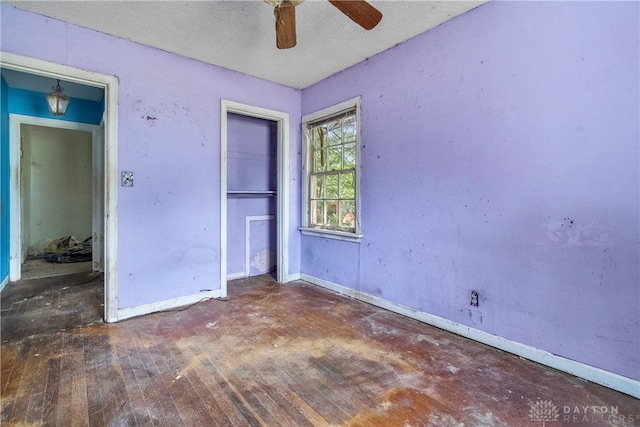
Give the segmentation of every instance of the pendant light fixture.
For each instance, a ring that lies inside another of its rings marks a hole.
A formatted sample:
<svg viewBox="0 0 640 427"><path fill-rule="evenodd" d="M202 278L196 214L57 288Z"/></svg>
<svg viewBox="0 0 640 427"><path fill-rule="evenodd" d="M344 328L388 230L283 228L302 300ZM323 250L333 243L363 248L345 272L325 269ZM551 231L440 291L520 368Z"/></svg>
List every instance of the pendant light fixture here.
<svg viewBox="0 0 640 427"><path fill-rule="evenodd" d="M60 81L58 78L56 86L52 88L54 91L46 95L47 102L50 112L54 115L65 115L68 106L70 102L69 98L63 94L63 90L60 85Z"/></svg>

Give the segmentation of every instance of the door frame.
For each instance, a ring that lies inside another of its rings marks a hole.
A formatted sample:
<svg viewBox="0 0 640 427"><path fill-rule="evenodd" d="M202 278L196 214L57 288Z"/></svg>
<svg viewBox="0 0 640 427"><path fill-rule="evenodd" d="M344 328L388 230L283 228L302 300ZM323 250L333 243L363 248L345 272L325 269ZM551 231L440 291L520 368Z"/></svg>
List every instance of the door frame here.
<svg viewBox="0 0 640 427"><path fill-rule="evenodd" d="M289 150L290 137L289 114L284 112L264 108L222 99L221 104L221 145L220 208L220 237L221 241L220 260L220 273L221 293L222 297L227 296L227 131L227 118L229 113L269 120L277 123L277 152L276 163L277 175L276 216L277 238L277 268L277 282L286 283L290 281L288 268L289 252Z"/></svg>
<svg viewBox="0 0 640 427"><path fill-rule="evenodd" d="M21 141L22 125L32 125L76 131L91 132L92 153L94 153L97 142L96 133L99 129L99 125L92 125L83 123L32 116L15 114L9 114L10 130L9 134L10 144L10 226L10 266L9 273L10 281L16 281L21 279L21 265L24 260L23 233L23 214L22 210L23 204L22 172L23 168L21 158L22 146ZM100 174L103 165L99 165L100 157L96 158L92 155L92 180L95 186L96 178L95 174ZM92 230L96 229L93 225L102 222L104 217L103 212L96 212L92 202ZM93 266L96 259L92 259ZM100 251L96 255L100 256Z"/></svg>
<svg viewBox="0 0 640 427"><path fill-rule="evenodd" d="M117 178L118 92L118 77L79 69L38 59L1 51L0 56L0 66L14 70L69 81L80 84L97 87L103 89L105 94L104 131L104 210L103 214L104 222L104 321L109 322L118 321L117 293L117 198L118 182ZM16 194L12 190L10 201L11 242L13 240L14 228L13 224L20 216L19 205L17 213L14 198ZM15 164L10 160L10 182L11 188L19 188L19 177L14 170ZM15 270L15 264L19 262L12 249L10 253L10 280L13 280L11 272ZM17 149L11 144L10 150Z"/></svg>

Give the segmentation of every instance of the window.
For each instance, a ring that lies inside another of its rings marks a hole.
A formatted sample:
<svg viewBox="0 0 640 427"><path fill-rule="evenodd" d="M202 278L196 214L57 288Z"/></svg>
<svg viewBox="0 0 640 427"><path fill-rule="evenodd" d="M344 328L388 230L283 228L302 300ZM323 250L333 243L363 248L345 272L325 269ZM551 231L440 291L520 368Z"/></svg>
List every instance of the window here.
<svg viewBox="0 0 640 427"><path fill-rule="evenodd" d="M303 210L304 214L302 232L306 234L310 234L349 240L360 240L359 201L359 114L360 98L356 98L321 111L303 117L304 143L305 160L303 164L304 187Z"/></svg>

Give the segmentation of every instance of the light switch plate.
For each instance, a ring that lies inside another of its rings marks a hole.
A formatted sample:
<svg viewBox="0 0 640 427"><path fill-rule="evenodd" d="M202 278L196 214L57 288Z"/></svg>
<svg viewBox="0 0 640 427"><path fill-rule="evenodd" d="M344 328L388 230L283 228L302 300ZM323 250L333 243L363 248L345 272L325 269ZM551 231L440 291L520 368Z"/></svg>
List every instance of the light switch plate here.
<svg viewBox="0 0 640 427"><path fill-rule="evenodd" d="M122 171L121 174L121 185L124 187L132 187L133 185L133 172L131 171Z"/></svg>

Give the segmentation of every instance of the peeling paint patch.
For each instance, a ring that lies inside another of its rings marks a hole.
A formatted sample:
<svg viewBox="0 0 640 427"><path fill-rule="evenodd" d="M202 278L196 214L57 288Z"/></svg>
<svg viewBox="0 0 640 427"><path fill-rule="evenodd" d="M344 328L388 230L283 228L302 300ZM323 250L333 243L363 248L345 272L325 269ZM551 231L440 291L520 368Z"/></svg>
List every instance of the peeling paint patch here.
<svg viewBox="0 0 640 427"><path fill-rule="evenodd" d="M266 249L257 254L251 261L250 265L257 270L260 274L268 273L273 265L274 265L275 255L272 250Z"/></svg>
<svg viewBox="0 0 640 427"><path fill-rule="evenodd" d="M553 219L549 219L543 226L546 235L552 242L574 247L585 246L598 246L608 241L609 237L608 233L592 223L582 223L571 217L566 217L561 220Z"/></svg>

